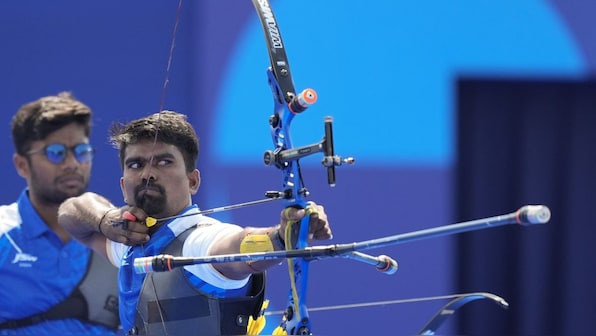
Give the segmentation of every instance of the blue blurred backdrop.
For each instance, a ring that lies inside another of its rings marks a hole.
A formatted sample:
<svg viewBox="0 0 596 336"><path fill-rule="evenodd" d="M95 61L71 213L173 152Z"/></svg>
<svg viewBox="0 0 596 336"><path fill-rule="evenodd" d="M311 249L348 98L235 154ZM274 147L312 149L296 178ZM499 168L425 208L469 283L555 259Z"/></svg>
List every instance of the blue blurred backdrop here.
<svg viewBox="0 0 596 336"><path fill-rule="evenodd" d="M303 0L299 1L271 1L286 45L296 89L313 88L319 93L319 102L294 120L292 135L296 146L318 142L323 135L323 117L333 115L336 154L356 157L356 165L337 169L337 187L329 188L319 156L302 160L306 185L310 188L312 199L325 206L334 227L334 242L339 243L382 237L472 219L456 217L455 169L457 162L457 84L459 78L583 80L596 70L596 41L589 13L596 13L596 6L587 2L554 0L492 1L400 1ZM162 94L178 6L175 0L31 1L5 0L0 3L0 122L6 135L0 145L3 185L0 202L14 202L25 183L15 172L11 160L13 150L9 132L10 117L23 103L66 90L91 106L95 114L92 141L98 150L90 189L108 196L115 203L123 202L118 184L120 170L115 151L107 145L107 130L112 121L126 121L158 111L162 107L187 114L201 137L201 151L198 165L204 181L195 199L203 209L262 198L264 191L279 188L279 173L262 163L262 153L272 147L267 122L273 106L265 72L269 64L263 33L250 0L183 1L167 90ZM371 267L348 260L326 260L312 263L308 306L315 307L442 295L468 290L457 285L455 240L453 236L388 247L377 252L397 258L401 269L393 276L382 275ZM414 334L446 301L433 301L311 313L315 334ZM246 225L266 226L278 221L279 204L269 204L215 215L220 219ZM287 298L288 276L284 266L269 273L268 295L273 310L283 309ZM457 328L451 321L441 330L448 334ZM515 210L510 208L480 215L486 217ZM278 322L271 316L268 331Z"/></svg>

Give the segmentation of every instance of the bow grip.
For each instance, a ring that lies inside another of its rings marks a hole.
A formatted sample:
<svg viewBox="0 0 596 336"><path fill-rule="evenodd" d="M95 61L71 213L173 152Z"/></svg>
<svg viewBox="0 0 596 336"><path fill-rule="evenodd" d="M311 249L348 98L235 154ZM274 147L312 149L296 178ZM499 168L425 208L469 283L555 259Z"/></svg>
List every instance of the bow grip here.
<svg viewBox="0 0 596 336"><path fill-rule="evenodd" d="M301 249L308 246L308 241L311 237L309 234L310 217L312 213L312 207L309 207L308 204L299 201L298 203L288 206L284 212L284 216L287 220L287 225L283 235L284 244L286 250L295 249ZM290 209L305 209L305 216L298 220L291 220L287 214Z"/></svg>

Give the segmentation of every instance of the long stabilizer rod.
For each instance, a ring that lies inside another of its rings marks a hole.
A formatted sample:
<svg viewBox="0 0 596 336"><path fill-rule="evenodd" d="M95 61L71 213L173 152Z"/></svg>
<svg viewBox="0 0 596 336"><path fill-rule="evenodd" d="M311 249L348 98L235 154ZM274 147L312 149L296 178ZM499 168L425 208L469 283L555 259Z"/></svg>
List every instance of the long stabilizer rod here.
<svg viewBox="0 0 596 336"><path fill-rule="evenodd" d="M133 261L136 273L160 272L169 271L177 267L201 264L235 262L243 262L295 258L303 258L309 260L315 260L333 257L345 257L375 265L380 270L388 274L393 274L397 268L395 261L384 256L374 257L361 254L353 254L352 252L400 244L425 239L484 229L512 224L519 224L524 226L547 223L550 219L551 215L549 208L543 205L525 205L513 213L422 230L354 243L322 246L315 246L297 250L233 254L198 257L176 257L164 254L150 257L137 258ZM386 267L391 272L383 271Z"/></svg>

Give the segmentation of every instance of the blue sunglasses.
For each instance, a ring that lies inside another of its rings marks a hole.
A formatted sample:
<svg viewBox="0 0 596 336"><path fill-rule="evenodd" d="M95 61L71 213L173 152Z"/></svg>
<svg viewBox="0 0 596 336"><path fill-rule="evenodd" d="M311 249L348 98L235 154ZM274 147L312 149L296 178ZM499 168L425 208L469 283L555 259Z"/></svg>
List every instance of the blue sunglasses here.
<svg viewBox="0 0 596 336"><path fill-rule="evenodd" d="M91 162L94 156L95 149L89 144L85 143L78 144L72 147L67 147L66 145L58 143L54 143L46 146L40 149L28 152L28 154L33 154L39 152L43 150L47 159L51 162L55 164L59 164L65 161L67 154L68 150L72 151L76 159L80 163L87 163Z"/></svg>

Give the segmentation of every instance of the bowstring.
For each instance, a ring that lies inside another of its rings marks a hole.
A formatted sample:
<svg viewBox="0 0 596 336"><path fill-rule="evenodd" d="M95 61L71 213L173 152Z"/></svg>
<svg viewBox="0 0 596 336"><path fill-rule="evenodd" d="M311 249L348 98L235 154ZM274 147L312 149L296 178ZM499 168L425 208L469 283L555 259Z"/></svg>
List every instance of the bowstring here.
<svg viewBox="0 0 596 336"><path fill-rule="evenodd" d="M153 165L154 157L154 151L157 144L159 129L160 131L161 121L160 116L164 109L167 92L171 71L171 67L173 60L176 38L181 14L182 4L182 0L179 0L178 2L176 15L171 38L170 46L163 83L156 128L153 143L152 155L151 155L149 163L149 175ZM160 316L161 322L165 335L168 335L167 329L165 323L165 319L163 315L163 311L160 300L159 300L153 276L149 274L152 284L155 298ZM147 178L146 184L146 188L148 188L149 182L149 178ZM144 245L140 245L142 246L143 255L145 255Z"/></svg>
<svg viewBox="0 0 596 336"><path fill-rule="evenodd" d="M166 68L164 81L163 82L161 98L158 112L158 117L154 140L153 145L153 149L156 146L158 138L158 134L161 124L160 116L165 106L165 102L169 81L174 53L176 37L181 13L182 4L182 0L179 0L178 3L177 11L174 25L171 40L168 58ZM150 170L154 159L154 155L153 154L150 159ZM149 180L147 180L147 185L148 187Z"/></svg>
<svg viewBox="0 0 596 336"><path fill-rule="evenodd" d="M381 301L374 301L358 303L344 304L315 307L309 308L309 312L334 311L337 310L359 308L382 306L409 303L417 303L429 301L433 301L463 297L467 295L477 294L475 293L463 293L459 294L455 294L435 296L402 299L398 299ZM283 315L287 310L276 310L274 311L269 311L264 313L265 316ZM493 300L502 299L501 298L489 293L477 293L489 296L494 296Z"/></svg>

